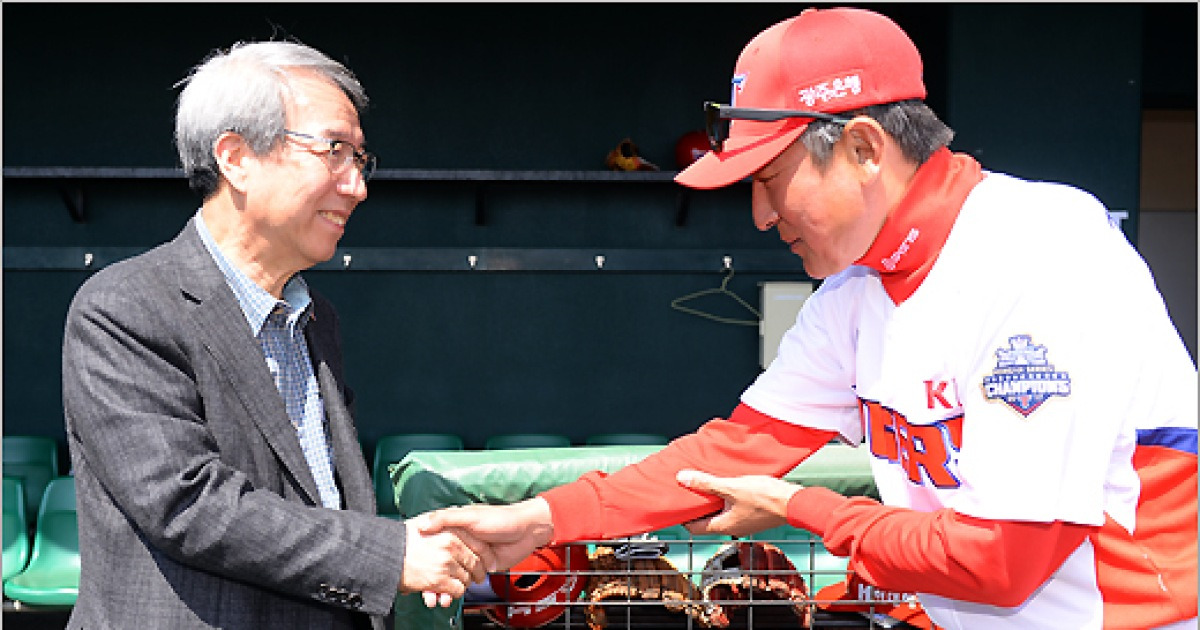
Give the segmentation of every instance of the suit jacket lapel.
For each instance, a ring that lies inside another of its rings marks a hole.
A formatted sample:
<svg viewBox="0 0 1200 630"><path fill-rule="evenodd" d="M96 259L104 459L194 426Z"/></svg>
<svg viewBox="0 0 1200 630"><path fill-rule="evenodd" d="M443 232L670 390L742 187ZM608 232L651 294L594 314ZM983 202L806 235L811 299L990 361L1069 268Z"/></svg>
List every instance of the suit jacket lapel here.
<svg viewBox="0 0 1200 630"><path fill-rule="evenodd" d="M332 441L335 463L335 473L341 485L344 503L347 509L374 514L376 505L370 473L363 464L363 456L355 427L327 364L322 362L316 365L322 396L325 402L326 417Z"/></svg>
<svg viewBox="0 0 1200 630"><path fill-rule="evenodd" d="M201 241L193 219L175 241L181 266L180 283L181 290L196 306L189 310L199 338L225 370L231 391L235 392L251 420L259 429L284 467L288 470L313 504L319 504L319 492L281 398L268 369L258 342L253 336L239 305L216 264Z"/></svg>
<svg viewBox="0 0 1200 630"><path fill-rule="evenodd" d="M376 505L370 471L365 467L361 445L349 406L343 397L339 379L342 365L331 365L330 359L340 356L332 313L322 313L314 317L306 329L309 351L320 389L333 450L335 474L340 484L345 507L358 512L374 513Z"/></svg>

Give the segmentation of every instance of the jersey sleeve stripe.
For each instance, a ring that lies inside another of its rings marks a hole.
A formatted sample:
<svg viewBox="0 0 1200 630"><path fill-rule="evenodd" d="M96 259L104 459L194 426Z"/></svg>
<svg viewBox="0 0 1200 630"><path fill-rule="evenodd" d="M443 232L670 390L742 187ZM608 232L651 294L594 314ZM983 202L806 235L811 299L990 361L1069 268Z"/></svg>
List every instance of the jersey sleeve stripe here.
<svg viewBox="0 0 1200 630"><path fill-rule="evenodd" d="M1170 448L1196 455L1197 451L1197 430L1192 428L1170 427L1164 427L1147 430L1138 430L1137 442L1139 446L1158 446Z"/></svg>

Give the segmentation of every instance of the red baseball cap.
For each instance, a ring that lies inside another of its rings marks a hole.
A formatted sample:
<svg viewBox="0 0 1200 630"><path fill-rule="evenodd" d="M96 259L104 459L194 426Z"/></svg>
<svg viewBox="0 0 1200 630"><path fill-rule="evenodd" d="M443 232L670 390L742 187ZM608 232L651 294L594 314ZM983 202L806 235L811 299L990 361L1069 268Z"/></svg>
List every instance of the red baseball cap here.
<svg viewBox="0 0 1200 630"><path fill-rule="evenodd" d="M769 27L750 41L739 56L734 72L730 105L736 107L797 110L836 113L868 106L926 97L920 54L909 37L891 19L871 11L852 8L808 9L799 15ZM676 182L693 188L706 189L722 187L748 177L770 162L797 139L812 119L786 118L776 122L733 120L722 152L709 152L675 177Z"/></svg>

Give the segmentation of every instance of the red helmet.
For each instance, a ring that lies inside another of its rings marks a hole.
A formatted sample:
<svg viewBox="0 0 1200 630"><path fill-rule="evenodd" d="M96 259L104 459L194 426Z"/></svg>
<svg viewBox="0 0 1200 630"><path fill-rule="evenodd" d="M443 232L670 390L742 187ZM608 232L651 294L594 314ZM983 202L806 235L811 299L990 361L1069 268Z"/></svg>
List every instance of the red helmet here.
<svg viewBox="0 0 1200 630"><path fill-rule="evenodd" d="M492 590L505 604L485 607L484 612L494 623L513 628L533 628L552 622L564 613L566 606L561 604L576 601L583 589L587 577L577 574L588 570L589 562L586 546L576 544L550 546L537 549L529 556L515 565L506 573L490 574L489 579Z"/></svg>
<svg viewBox="0 0 1200 630"><path fill-rule="evenodd" d="M710 145L706 134L701 131L690 131L683 134L678 140L675 147L675 157L678 168L682 170L686 168L705 154L710 151Z"/></svg>

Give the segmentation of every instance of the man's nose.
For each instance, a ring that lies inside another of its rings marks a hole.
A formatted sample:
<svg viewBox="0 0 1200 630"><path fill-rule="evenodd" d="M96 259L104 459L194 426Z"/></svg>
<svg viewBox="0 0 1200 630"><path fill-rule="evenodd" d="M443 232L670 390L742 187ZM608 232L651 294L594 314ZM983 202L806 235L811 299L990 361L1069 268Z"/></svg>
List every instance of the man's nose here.
<svg viewBox="0 0 1200 630"><path fill-rule="evenodd" d="M775 227L779 221L779 217L770 201L769 197L766 193L764 186L757 182L752 183L752 213L755 226L761 231L768 231Z"/></svg>
<svg viewBox="0 0 1200 630"><path fill-rule="evenodd" d="M348 168L345 172L341 174L338 184L338 190L343 194L354 197L359 203L367 198L367 186L365 177L361 170L354 168Z"/></svg>

